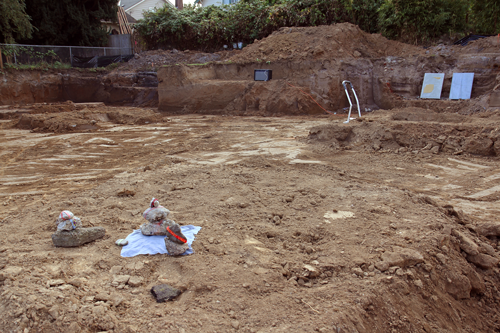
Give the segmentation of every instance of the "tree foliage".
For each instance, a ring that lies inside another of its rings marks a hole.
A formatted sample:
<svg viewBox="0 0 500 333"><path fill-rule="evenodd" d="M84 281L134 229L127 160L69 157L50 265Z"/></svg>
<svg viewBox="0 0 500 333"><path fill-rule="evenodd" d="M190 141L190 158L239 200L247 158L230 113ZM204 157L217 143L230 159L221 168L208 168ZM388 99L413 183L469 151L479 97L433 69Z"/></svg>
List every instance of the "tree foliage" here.
<svg viewBox="0 0 500 333"><path fill-rule="evenodd" d="M222 45L236 42L251 43L255 39L263 38L281 27L294 26L312 26L325 25L341 22L355 22L372 30L376 30L376 20L373 20L372 3L378 1L360 0L242 0L236 4L230 5L199 7L187 6L180 11L170 7L165 7L153 12L146 13L143 20L138 21L135 26L148 48L165 47L187 48L209 50L219 49Z"/></svg>
<svg viewBox="0 0 500 333"><path fill-rule="evenodd" d="M387 37L401 40L409 42L414 42L426 40L437 37L450 32L461 31L466 30L466 19L468 8L468 0L385 0L379 10L379 23L381 32Z"/></svg>
<svg viewBox="0 0 500 333"><path fill-rule="evenodd" d="M475 33L488 34L496 34L500 33L500 0L474 0L472 2L473 24L475 28Z"/></svg>
<svg viewBox="0 0 500 333"><path fill-rule="evenodd" d="M25 10L26 6L23 0L0 0L0 43L15 43L18 39L30 38L33 29L30 21L30 17L27 15Z"/></svg>
<svg viewBox="0 0 500 333"><path fill-rule="evenodd" d="M106 30L102 27L101 20L116 20L117 6L117 0L25 0L27 6L26 10L27 14L31 16L33 25L36 29L33 33L33 38L24 42L42 45L69 45L92 46L102 46L106 45L108 40Z"/></svg>
<svg viewBox="0 0 500 333"><path fill-rule="evenodd" d="M260 39L283 27L327 25L340 22L350 22L358 25L365 31L373 33L383 33L386 37L413 43L427 42L440 37L445 34L490 33L500 33L500 0L242 0L232 5L200 7L187 6L181 11L168 6L148 14L135 25L147 48L168 47L198 49L206 51L220 49L222 45L237 42L251 43L255 39Z"/></svg>

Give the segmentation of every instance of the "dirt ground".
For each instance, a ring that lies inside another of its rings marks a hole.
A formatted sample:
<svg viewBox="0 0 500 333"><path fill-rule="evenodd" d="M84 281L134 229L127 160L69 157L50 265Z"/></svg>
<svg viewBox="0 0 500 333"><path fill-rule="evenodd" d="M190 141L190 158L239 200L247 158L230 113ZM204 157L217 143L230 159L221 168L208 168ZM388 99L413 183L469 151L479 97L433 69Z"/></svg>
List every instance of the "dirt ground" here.
<svg viewBox="0 0 500 333"><path fill-rule="evenodd" d="M436 154L421 142L396 147L402 141L376 145L365 125L374 125L389 133L399 126L409 126L408 137L416 136L422 127L438 129L422 137L433 143L434 135L450 137L446 127L497 128L500 123L496 111L488 117L437 114L424 110L406 109L368 114L363 121L350 121L351 139L339 140L326 129L340 125L345 117L294 117L280 118L197 116L164 116L155 112L157 122L147 124L119 123L103 116L96 117L95 129L62 133L46 133L14 128L24 120L3 120L1 135L2 174L0 180L2 246L1 326L8 332L128 332L172 330L182 332L483 332L498 330L498 268L480 269L466 260L451 230L462 231L498 258L497 239L480 236L471 231L480 224L498 220L498 158L448 150L444 140ZM173 219L183 225L191 224L203 227L193 244L195 255L174 258L163 255L122 258L114 240L125 237L144 222L141 214L153 196L173 212ZM51 241L55 218L62 209L69 209L88 226L105 226L106 238L79 248L55 248ZM176 301L158 304L149 292L152 286L166 282L185 291ZM145 114L142 109L76 105L83 110L94 110L100 114ZM413 251L405 260L383 270L384 254L398 254L404 248ZM120 275L143 277L139 284L117 286L112 282ZM462 209L467 223L452 214Z"/></svg>
<svg viewBox="0 0 500 333"><path fill-rule="evenodd" d="M394 109L363 112L363 117L344 124L346 114L323 114L305 110L306 115L271 117L255 116L237 117L239 110L219 110L217 115L170 114L153 108L67 102L0 105L0 325L2 332L166 332L353 332L418 332L459 333L500 331L500 227L498 223L500 192L500 108L489 107L487 94L468 101L425 101L402 98ZM389 41L378 35L366 35L353 25L343 24L330 27L284 29L242 50L206 56L195 52L154 51L142 54L116 71L147 70L148 63L227 61L238 63L281 60L296 66L306 59L403 57L459 54L496 53L495 37L478 41L465 48L438 46L427 49ZM125 237L145 222L141 214L155 196L178 224L202 226L192 246L195 254L173 258L167 255L121 257L115 241ZM77 248L55 248L51 240L60 211L69 210L82 219L83 226L102 226L107 230L104 238ZM176 300L158 304L149 290L162 282L183 290ZM339 41L339 48L327 48L326 38Z"/></svg>

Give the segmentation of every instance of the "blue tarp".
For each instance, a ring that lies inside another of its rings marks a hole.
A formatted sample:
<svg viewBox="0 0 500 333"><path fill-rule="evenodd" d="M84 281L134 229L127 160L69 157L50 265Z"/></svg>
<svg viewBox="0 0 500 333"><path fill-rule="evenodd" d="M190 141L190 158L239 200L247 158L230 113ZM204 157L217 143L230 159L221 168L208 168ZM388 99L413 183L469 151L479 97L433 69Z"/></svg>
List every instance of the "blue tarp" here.
<svg viewBox="0 0 500 333"><path fill-rule="evenodd" d="M121 253L121 257L133 257L139 255L143 255L150 254L148 255L161 254L168 254L165 245L164 238L167 236L144 236L139 229L137 229L127 236L128 245L123 246ZM181 231L186 237L189 248L183 255L193 254L194 252L191 246L195 238L195 236L201 229L201 227L190 225L181 226Z"/></svg>

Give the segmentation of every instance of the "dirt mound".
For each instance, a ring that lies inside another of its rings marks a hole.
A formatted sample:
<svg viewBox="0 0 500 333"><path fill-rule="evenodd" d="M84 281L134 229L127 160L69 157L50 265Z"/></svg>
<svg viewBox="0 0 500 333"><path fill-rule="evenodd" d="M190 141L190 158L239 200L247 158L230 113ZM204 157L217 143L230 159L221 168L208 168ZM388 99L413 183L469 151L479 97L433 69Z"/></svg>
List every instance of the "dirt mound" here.
<svg viewBox="0 0 500 333"><path fill-rule="evenodd" d="M99 128L96 123L86 119L84 119L78 115L70 113L66 113L62 114L52 114L49 116L38 114L30 115L32 114L26 114L22 115L15 127L21 129L26 129L31 130L34 132L48 132L61 133L81 131L91 130L95 130Z"/></svg>
<svg viewBox="0 0 500 333"><path fill-rule="evenodd" d="M77 109L76 105L72 101L68 101L64 103L41 103L33 104L30 108L30 113L33 114L40 114L53 113L68 112L73 111Z"/></svg>
<svg viewBox="0 0 500 333"><path fill-rule="evenodd" d="M300 89L280 80L281 81L272 81L267 85L260 85L252 84L223 110L226 114L239 115L257 115L270 116L283 115L324 114L325 110L314 101L310 96L312 92L307 88Z"/></svg>
<svg viewBox="0 0 500 333"><path fill-rule="evenodd" d="M282 28L269 36L248 46L240 53L234 56L230 60L236 62L252 62L286 60L298 61L307 59L311 60L343 58L375 58L386 56L409 56L426 52L423 48L418 47L389 40L379 34L370 34L363 31L357 26L349 23L343 23L328 26L310 27L300 27Z"/></svg>
<svg viewBox="0 0 500 333"><path fill-rule="evenodd" d="M469 42L465 47L455 46L463 53L500 53L500 40L498 36L494 36L492 37L484 38Z"/></svg>
<svg viewBox="0 0 500 333"><path fill-rule="evenodd" d="M120 71L128 71L151 70L155 69L163 65L172 65L180 63L189 64L200 64L215 61L222 61L227 59L240 51L235 50L227 51L222 51L214 53L206 53L187 50L183 52L175 49L171 50L155 50L142 52L138 54L132 59L122 65L117 69Z"/></svg>
<svg viewBox="0 0 500 333"><path fill-rule="evenodd" d="M387 152L421 154L437 154L441 152L457 155L465 154L491 156L500 156L500 133L498 129L498 116L496 112L489 113L490 117L486 118L465 116L456 114L443 114L417 108L409 108L400 110L393 110L378 119L369 117L360 118L347 124L335 123L313 127L310 131L308 138L311 142L320 142L334 149L358 149L370 151L379 150Z"/></svg>
<svg viewBox="0 0 500 333"><path fill-rule="evenodd" d="M16 128L30 130L34 132L49 132L60 133L90 131L97 130L102 127L98 124L109 123L135 125L140 125L156 123L161 123L167 121L162 115L152 110L133 108L124 108L119 110L108 108L104 106L98 109L86 108L72 112L60 112L54 111L54 105L47 105L43 108L54 112L29 114L25 113L21 114L19 119L14 126ZM40 111L38 105L35 109L36 112ZM72 107L78 108L77 104Z"/></svg>

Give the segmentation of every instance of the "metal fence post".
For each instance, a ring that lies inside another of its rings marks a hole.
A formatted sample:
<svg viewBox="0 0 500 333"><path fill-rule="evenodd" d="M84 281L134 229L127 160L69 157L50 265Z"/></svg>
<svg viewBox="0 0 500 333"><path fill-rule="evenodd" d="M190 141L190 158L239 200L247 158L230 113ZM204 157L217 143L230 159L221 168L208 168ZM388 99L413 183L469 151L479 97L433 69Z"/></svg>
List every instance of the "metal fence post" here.
<svg viewBox="0 0 500 333"><path fill-rule="evenodd" d="M106 48L102 48L104 49L104 56L106 56Z"/></svg>
<svg viewBox="0 0 500 333"><path fill-rule="evenodd" d="M72 51L70 46L69 48L70 57L70 61L71 67L73 67L72 62Z"/></svg>

